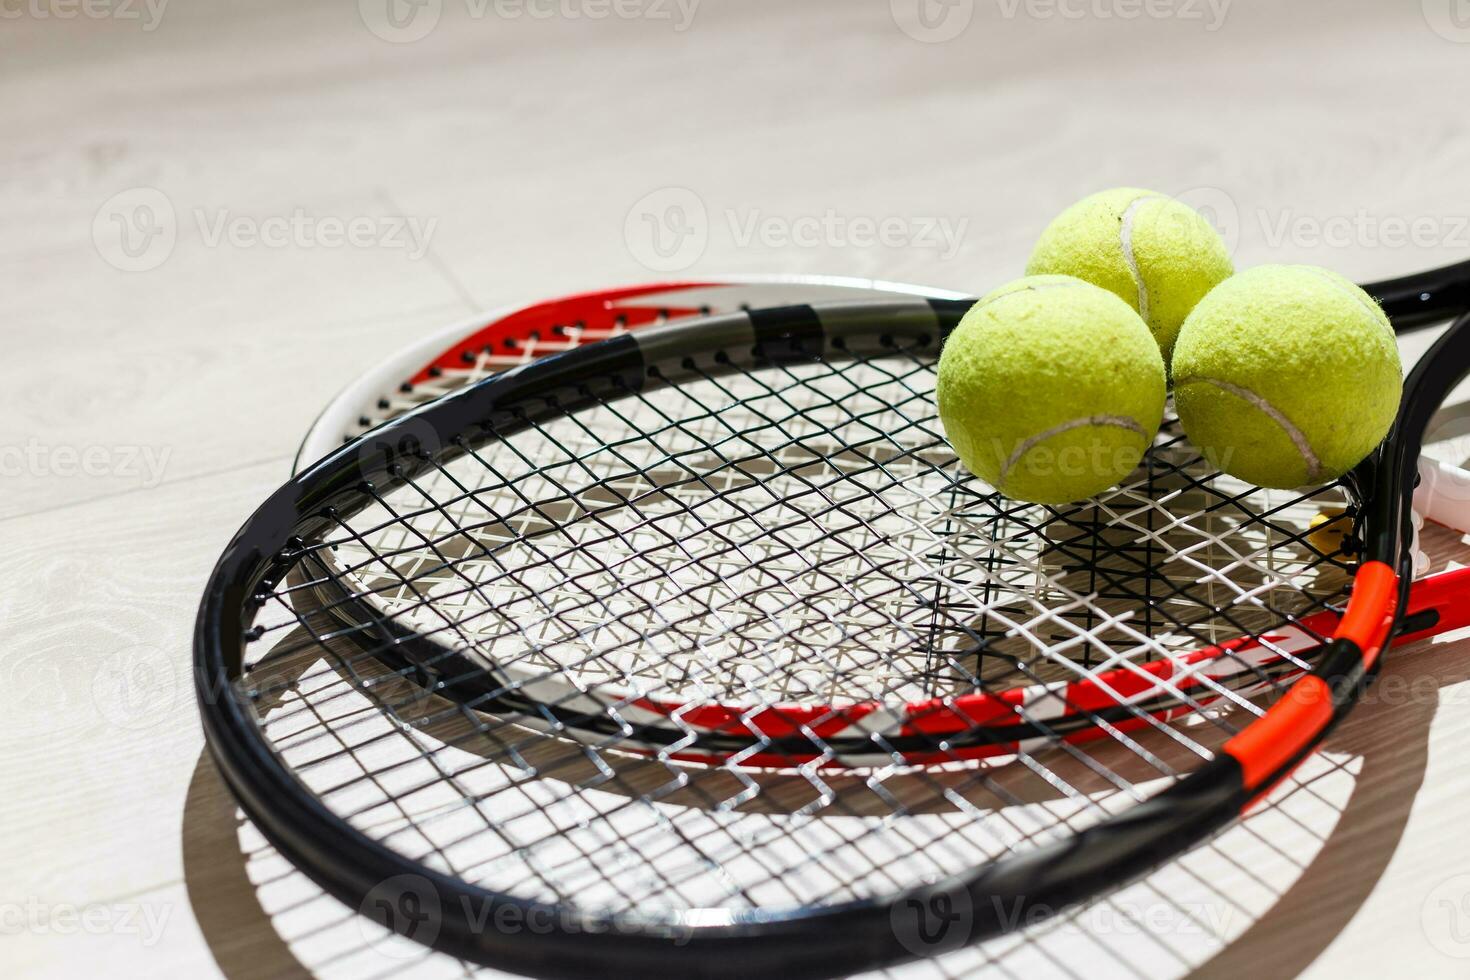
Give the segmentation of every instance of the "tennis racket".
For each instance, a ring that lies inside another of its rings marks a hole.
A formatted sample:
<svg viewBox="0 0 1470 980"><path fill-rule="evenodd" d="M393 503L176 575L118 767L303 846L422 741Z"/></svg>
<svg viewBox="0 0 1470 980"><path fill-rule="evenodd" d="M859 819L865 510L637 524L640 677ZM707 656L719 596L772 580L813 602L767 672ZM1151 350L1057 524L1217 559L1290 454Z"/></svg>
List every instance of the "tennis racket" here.
<svg viewBox="0 0 1470 980"><path fill-rule="evenodd" d="M1446 622L1402 602L1405 525L1419 435L1466 362L1462 324L1441 339L1411 379L1402 416L1383 452L1342 483L1308 495L1256 490L1209 471L1170 424L1136 479L1082 508L1036 508L1005 502L959 470L938 434L932 407L933 356L966 303L912 300L770 310L670 324L537 361L409 412L309 469L261 507L220 562L201 611L196 660L209 745L244 806L271 839L327 888L402 932L406 909L432 899L434 946L531 973L640 972L662 965L712 974L770 968L799 975L836 974L941 949L929 919L963 907L965 941L993 934L1122 881L1216 829L1288 771L1349 707L1395 622L1423 635ZM1308 524L1327 499L1352 508L1358 562L1311 548ZM1401 324L1457 308L1452 289L1416 280L1403 305L1377 291ZM333 665L286 691L271 688L274 671L304 657ZM577 764L542 769L550 745L575 745ZM521 925L488 927L473 910L514 913ZM1311 657L1277 640L1293 629L1313 639Z"/></svg>
<svg viewBox="0 0 1470 980"><path fill-rule="evenodd" d="M831 705L725 699L714 703L647 699L628 692L617 722L609 722L595 704L577 696L578 675L548 669L542 661L511 658L499 672L439 654L422 660L457 678L446 690L480 707L500 706L514 711L554 703L560 724L602 722L591 734L605 735L627 718L639 723L640 740L659 728L680 759L700 760L712 751L724 755L761 749L746 760L759 765L811 760L830 750L846 765L872 762L873 733L883 736L882 755L894 749L918 759L937 736L958 735L964 740L946 749L963 758L1012 754L1019 741L1066 734L1085 739L1106 735L1098 722L1109 715L1126 728L1146 724L1138 708L1155 705L1160 719L1199 709L1223 696L1248 697L1306 669L1298 654L1318 648L1338 625L1338 610L1329 607L1263 636L1246 635L1193 650L1169 650L1169 655L1088 675L1065 684L1045 682L974 692L936 704L927 699L894 704L875 699L848 702L836 711ZM444 393L543 356L675 318L799 299L817 301L845 295L921 294L941 298L939 291L890 284L881 290L863 281L806 279L656 285L585 294L504 313L467 332L458 326L405 352L336 400L309 436L300 455L307 458ZM350 560L372 563L368 554L339 546L325 556L335 575L351 577ZM1421 602L1437 607L1458 588L1456 575L1421 589ZM1434 467L1427 488L1456 487L1451 466ZM1418 300L1422 292L1387 283L1376 291ZM812 744L800 730L814 719L822 725L821 744ZM1436 616L1439 629L1450 629L1461 617ZM1431 500L1456 503L1456 496L1432 491ZM856 736L843 736L844 724L856 730ZM905 737L921 729L919 740Z"/></svg>

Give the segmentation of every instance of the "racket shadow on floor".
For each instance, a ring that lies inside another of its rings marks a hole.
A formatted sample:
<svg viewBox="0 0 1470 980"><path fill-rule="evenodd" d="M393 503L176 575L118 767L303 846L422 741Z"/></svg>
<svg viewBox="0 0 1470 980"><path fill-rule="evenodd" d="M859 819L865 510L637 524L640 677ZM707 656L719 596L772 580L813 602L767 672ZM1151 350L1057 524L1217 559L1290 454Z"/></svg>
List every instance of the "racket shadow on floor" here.
<svg viewBox="0 0 1470 980"><path fill-rule="evenodd" d="M895 971L897 975L963 976L978 963L1004 976L1012 962L1025 962L1032 977L1075 977L1077 958L1101 959L1122 976L1184 976L1195 966L1199 977L1237 976L1243 966L1291 976L1316 958L1352 918L1381 875L1403 831L1423 775L1435 705L1428 700L1411 706L1366 705L1362 716L1345 724L1327 748L1328 769L1297 777L1236 832L1252 833L1274 813L1286 817L1298 801L1316 813L1323 824L1321 849L1292 880L1257 885L1276 892L1273 903L1253 917L1234 938L1212 935L1208 922L1192 926L1187 934L1162 944L1135 930L1122 937L1088 928L1100 914L1113 922L1135 918L1139 904L1110 896L1055 921L1041 931L950 954L946 958ZM473 969L392 936L324 893L264 842L239 812L206 752L200 754L185 802L182 833L185 882L196 921L222 973L236 980L258 977L313 976L420 965L431 975L456 976ZM1429 676L1444 687L1470 679L1470 650L1464 643L1396 660L1387 670L1417 681ZM1171 897L1154 882L1169 876L1158 871L1135 886L1153 908L1173 909L1180 922L1199 919L1198 902ZM1316 785L1337 775L1354 781L1347 802L1328 820L1337 804L1317 792ZM1239 859L1207 844L1184 860L1227 867ZM1145 972L1138 967L1140 945L1166 965ZM1383 739L1383 722L1392 723L1392 741Z"/></svg>

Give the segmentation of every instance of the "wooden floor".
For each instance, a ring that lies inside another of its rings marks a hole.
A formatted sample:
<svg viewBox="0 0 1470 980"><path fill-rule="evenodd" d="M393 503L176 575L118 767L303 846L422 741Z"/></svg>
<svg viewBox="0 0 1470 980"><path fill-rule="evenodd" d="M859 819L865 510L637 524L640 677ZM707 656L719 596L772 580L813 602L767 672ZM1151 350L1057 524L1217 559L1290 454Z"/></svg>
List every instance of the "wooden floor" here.
<svg viewBox="0 0 1470 980"><path fill-rule="evenodd" d="M383 356L442 323L503 303L658 277L770 271L874 276L978 292L1018 273L1038 228L1072 198L1110 185L1137 184L1186 197L1224 224L1240 263L1316 262L1366 280L1470 258L1470 138L1459 97L1470 77L1470 32L1451 1L1127 0L646 0L626 19L593 0L429 0L407 19L388 20L384 0L196 0L79 7L57 0L26 0L0 23L0 291L6 310L0 359L0 633L0 970L9 975L419 976L464 973L458 964L380 939L273 855L239 819L202 750L188 667L193 610L214 558L254 504L286 476L295 445L327 398ZM1470 643L1403 651L1385 669L1411 696L1376 698L1257 818L1125 892L1056 924L901 975L1087 976L1464 976L1470 969ZM1437 540L1441 562L1462 556L1462 543Z"/></svg>

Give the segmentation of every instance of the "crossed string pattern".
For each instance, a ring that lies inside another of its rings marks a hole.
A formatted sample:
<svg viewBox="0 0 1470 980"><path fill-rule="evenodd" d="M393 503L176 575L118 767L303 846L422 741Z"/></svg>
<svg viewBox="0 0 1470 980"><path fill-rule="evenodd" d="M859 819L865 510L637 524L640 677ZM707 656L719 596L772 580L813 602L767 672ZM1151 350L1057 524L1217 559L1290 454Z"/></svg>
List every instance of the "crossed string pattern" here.
<svg viewBox="0 0 1470 980"><path fill-rule="evenodd" d="M451 367L433 367L416 383L405 381L395 391L383 392L374 405L366 406L362 414L342 437L344 443L350 442L378 425L453 391L532 361L626 333L630 329L622 317L616 317L611 327L597 327L578 322L552 325L544 331L533 331L526 337L506 338L499 347L488 345L461 353L461 364ZM648 326L660 326L667 322L667 317L661 313Z"/></svg>
<svg viewBox="0 0 1470 980"><path fill-rule="evenodd" d="M809 906L888 893L1080 830L1191 771L1258 706L1229 686L1209 687L1211 706L1180 690L1179 702L1204 709L1167 724L1140 711L1131 730L1102 718L1097 741L1074 744L1048 734L983 763L948 757L939 739L927 764L909 765L874 737L876 761L857 769L758 757L762 741L717 763L696 764L640 743L639 698L753 711L774 703L825 706L872 699L898 703L1068 681L1273 629L1343 601L1348 567L1309 548L1304 536L1324 497L1253 490L1210 471L1169 425L1135 478L1082 508L1039 508L1003 500L958 468L934 416L932 354L895 346L882 356L814 361L715 375L608 401L427 464L404 484L302 548L296 569L262 604L239 687L287 768L349 823L417 860L501 892L652 918L684 909ZM547 692L546 712L506 712L484 694L486 676L504 688ZM404 659L384 623L434 639L443 655ZM600 735L565 727L564 706L613 721ZM1269 695L1279 678L1256 667L1245 674ZM820 746L820 713L803 736Z"/></svg>

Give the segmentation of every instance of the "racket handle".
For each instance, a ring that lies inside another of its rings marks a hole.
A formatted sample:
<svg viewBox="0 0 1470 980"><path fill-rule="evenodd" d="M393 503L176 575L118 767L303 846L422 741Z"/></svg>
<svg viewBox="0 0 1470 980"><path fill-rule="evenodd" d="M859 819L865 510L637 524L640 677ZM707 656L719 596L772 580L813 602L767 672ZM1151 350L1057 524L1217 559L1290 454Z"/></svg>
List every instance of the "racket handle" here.
<svg viewBox="0 0 1470 980"><path fill-rule="evenodd" d="M1393 641L1394 645L1402 645L1464 628L1470 625L1470 574L1470 568L1461 568L1428 577L1415 583L1410 595L1407 612Z"/></svg>
<svg viewBox="0 0 1470 980"><path fill-rule="evenodd" d="M1414 509L1425 517L1460 532L1470 532L1470 472L1446 462L1422 456L1419 461L1419 484L1415 492Z"/></svg>

